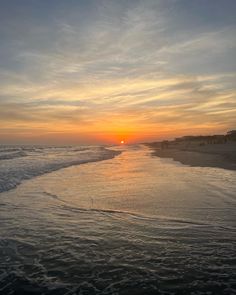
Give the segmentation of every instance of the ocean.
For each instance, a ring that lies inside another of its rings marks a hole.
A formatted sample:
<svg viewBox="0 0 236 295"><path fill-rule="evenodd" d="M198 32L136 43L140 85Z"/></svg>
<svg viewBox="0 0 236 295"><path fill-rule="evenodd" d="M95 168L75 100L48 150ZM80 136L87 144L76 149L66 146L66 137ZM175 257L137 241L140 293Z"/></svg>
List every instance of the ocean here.
<svg viewBox="0 0 236 295"><path fill-rule="evenodd" d="M172 160L154 157L151 150L143 145L109 147L91 146L70 147L38 146L0 146L0 294L60 294L112 294L116 295L155 294L189 294L193 295L208 294L236 294L236 216L235 212L236 198L236 172L218 168L196 167L188 167Z"/></svg>

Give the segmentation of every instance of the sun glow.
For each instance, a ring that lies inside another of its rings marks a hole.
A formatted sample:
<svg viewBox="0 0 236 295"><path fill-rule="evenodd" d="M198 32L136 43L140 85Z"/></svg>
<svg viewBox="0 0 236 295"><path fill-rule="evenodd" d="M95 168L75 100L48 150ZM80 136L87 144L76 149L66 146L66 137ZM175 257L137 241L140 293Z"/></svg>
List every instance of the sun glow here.
<svg viewBox="0 0 236 295"><path fill-rule="evenodd" d="M124 144L125 143L124 140L120 140L122 141L119 143Z"/></svg>

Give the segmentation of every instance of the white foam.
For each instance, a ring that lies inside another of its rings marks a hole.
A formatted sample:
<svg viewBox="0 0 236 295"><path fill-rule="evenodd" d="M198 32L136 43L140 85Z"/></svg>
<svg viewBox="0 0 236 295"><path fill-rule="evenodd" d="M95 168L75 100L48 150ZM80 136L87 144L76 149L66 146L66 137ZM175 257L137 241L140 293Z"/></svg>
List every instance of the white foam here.
<svg viewBox="0 0 236 295"><path fill-rule="evenodd" d="M106 149L102 147L86 146L88 147L36 147L32 146L22 147L10 147L2 146L0 149L0 192L2 192L11 189L20 184L22 180L29 179L36 176L56 170L74 165L77 165L90 162L99 161L112 158L121 152Z"/></svg>

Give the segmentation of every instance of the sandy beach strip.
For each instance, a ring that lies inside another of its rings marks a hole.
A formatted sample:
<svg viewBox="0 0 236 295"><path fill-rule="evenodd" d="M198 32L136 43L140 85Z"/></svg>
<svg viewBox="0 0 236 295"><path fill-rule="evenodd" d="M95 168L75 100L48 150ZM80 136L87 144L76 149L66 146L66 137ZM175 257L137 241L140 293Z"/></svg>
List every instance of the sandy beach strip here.
<svg viewBox="0 0 236 295"><path fill-rule="evenodd" d="M146 145L153 149L153 155L163 158L170 158L183 164L195 167L214 167L227 169L232 170L236 170L236 142L231 142L224 144L211 144L203 146L194 146L180 145L180 146L173 144L168 148L162 149L158 143L150 143Z"/></svg>

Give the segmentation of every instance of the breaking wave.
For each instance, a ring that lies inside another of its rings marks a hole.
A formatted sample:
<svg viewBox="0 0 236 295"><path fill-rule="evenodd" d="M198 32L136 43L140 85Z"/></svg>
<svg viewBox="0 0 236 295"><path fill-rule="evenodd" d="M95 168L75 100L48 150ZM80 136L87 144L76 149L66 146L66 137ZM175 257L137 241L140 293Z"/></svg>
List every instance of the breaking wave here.
<svg viewBox="0 0 236 295"><path fill-rule="evenodd" d="M0 149L0 192L2 192L13 188L20 184L24 180L28 179L63 168L69 167L69 166L110 159L121 153L120 152L96 146L76 147L45 147L37 146L33 147L25 146L14 147L2 146Z"/></svg>

